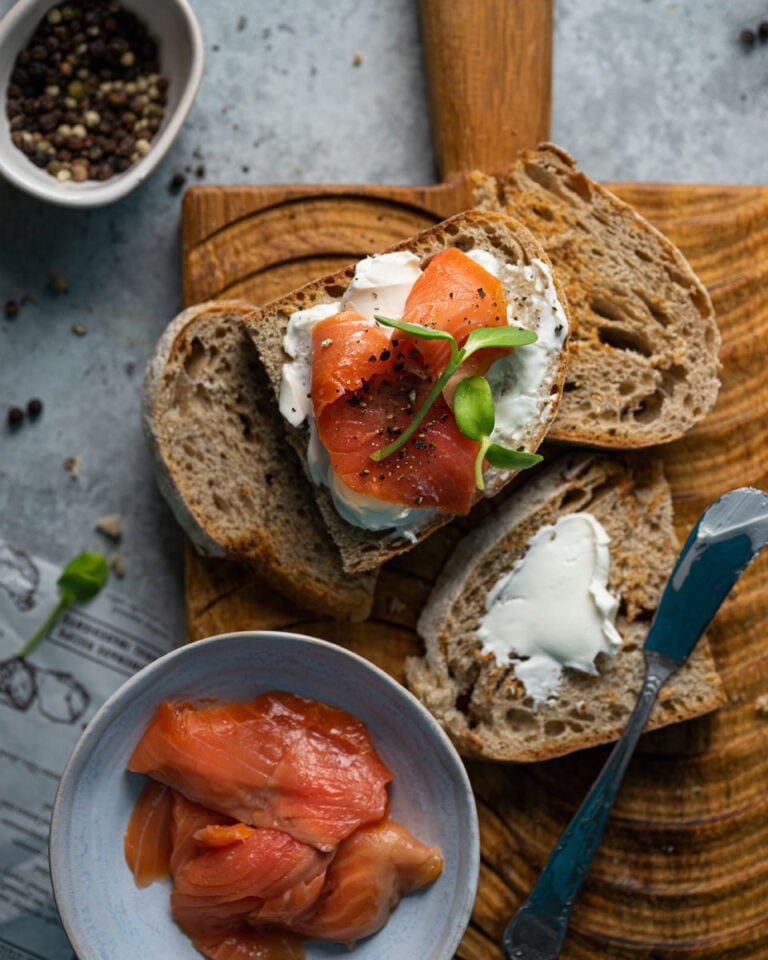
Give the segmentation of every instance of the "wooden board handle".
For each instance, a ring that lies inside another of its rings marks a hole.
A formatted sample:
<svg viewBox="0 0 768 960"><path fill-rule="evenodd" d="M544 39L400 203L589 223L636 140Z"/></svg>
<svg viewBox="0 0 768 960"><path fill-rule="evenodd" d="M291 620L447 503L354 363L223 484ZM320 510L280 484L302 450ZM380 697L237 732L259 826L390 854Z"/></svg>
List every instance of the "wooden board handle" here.
<svg viewBox="0 0 768 960"><path fill-rule="evenodd" d="M433 141L440 179L447 180L475 167L494 173L506 169L520 149L532 147L550 135L553 0L420 0L422 33L429 88Z"/></svg>

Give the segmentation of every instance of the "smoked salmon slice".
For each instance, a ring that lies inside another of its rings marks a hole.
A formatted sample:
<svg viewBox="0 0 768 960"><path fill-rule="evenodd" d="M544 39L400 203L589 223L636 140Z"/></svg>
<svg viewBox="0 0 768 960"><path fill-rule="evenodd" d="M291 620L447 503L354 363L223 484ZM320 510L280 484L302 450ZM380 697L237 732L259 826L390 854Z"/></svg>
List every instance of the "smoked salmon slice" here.
<svg viewBox="0 0 768 960"><path fill-rule="evenodd" d="M415 839L405 827L387 818L374 825L362 827L341 843L328 871L325 889L316 908L307 918L297 920L292 927L307 937L343 942L350 946L357 940L372 935L385 924L391 912L404 894L413 892L433 882L443 870L443 858L438 848L428 846Z"/></svg>
<svg viewBox="0 0 768 960"><path fill-rule="evenodd" d="M333 470L350 490L387 502L412 507L433 507L456 514L466 514L476 498L474 466L479 444L461 434L449 405L459 378L485 373L492 362L509 353L508 349L485 349L473 354L432 407L417 433L404 446L381 462L373 462L370 455L391 443L408 425L450 360L450 345L443 341L412 337L370 321L353 311L343 311L318 323L313 331L311 395L318 436L328 452ZM457 248L449 248L434 255L410 291L402 320L449 332L461 347L473 329L507 325L507 307L501 281Z"/></svg>
<svg viewBox="0 0 768 960"><path fill-rule="evenodd" d="M285 832L252 827L249 837L221 846L211 847L186 862L175 875L171 903L174 918L181 928L192 937L200 933L231 929L233 922L241 922L250 914L259 911L265 901L282 897L297 885L305 886L318 877L322 878L333 853L323 853L315 848L296 840ZM298 896L295 903L298 912L311 905ZM292 919L285 910L286 919Z"/></svg>
<svg viewBox="0 0 768 960"><path fill-rule="evenodd" d="M421 843L388 816L386 786L392 775L377 756L364 724L340 708L286 693L272 691L244 704L163 703L131 757L131 769L162 776L164 782L150 780L136 802L125 837L126 858L139 884L172 875L171 910L175 921L208 960L304 960L303 938L321 938L351 944L381 928L402 896L437 879L444 864L439 850ZM288 829L274 828L274 821L288 825ZM249 812L250 823L239 817Z"/></svg>
<svg viewBox="0 0 768 960"><path fill-rule="evenodd" d="M441 396L436 400L414 437L396 452L380 462L371 461L370 455L394 440L405 429L429 393L431 382L412 375L402 375L391 381L374 380L366 390L360 391L327 407L317 422L318 434L328 453L335 472L351 489L387 502L413 507L434 507L460 514L466 513L471 507L475 493L473 473L478 444L462 434L449 407Z"/></svg>
<svg viewBox="0 0 768 960"><path fill-rule="evenodd" d="M448 247L434 256L414 285L406 301L403 321L446 331L462 346L473 329L508 325L507 306L501 281L460 250ZM444 370L450 355L450 346L438 340L416 340L415 345L424 359L425 365L438 375ZM494 359L508 351L494 351Z"/></svg>
<svg viewBox="0 0 768 960"><path fill-rule="evenodd" d="M183 793L187 798L248 825L287 831L295 838L325 851L333 848L360 825L381 819L387 804L386 786L393 776L379 758L363 723L337 707L287 693L269 692L243 704L200 704L163 702L133 753L127 768L145 774Z"/></svg>
<svg viewBox="0 0 768 960"><path fill-rule="evenodd" d="M195 947L210 960L304 960L305 952L299 937L286 931L254 930L246 925L242 925L230 933L201 935L193 939Z"/></svg>
<svg viewBox="0 0 768 960"><path fill-rule="evenodd" d="M185 863L204 849L205 845L197 839L203 830L213 826L228 826L235 823L232 818L191 801L175 790L170 790L172 797L171 835L172 849L169 863L171 876L174 877Z"/></svg>
<svg viewBox="0 0 768 960"><path fill-rule="evenodd" d="M315 418L321 414L327 405L337 400L346 393L361 389L370 378L377 374L385 374L391 370L391 341L393 330L350 310L345 310L318 323L312 330L312 355L321 358L322 363L313 364L311 388Z"/></svg>
<svg viewBox="0 0 768 960"><path fill-rule="evenodd" d="M163 880L169 876L172 851L172 835L171 831L173 800L173 793L168 787L150 779L144 786L134 806L124 838L124 851L127 863L134 876L137 886L144 887L157 880Z"/></svg>

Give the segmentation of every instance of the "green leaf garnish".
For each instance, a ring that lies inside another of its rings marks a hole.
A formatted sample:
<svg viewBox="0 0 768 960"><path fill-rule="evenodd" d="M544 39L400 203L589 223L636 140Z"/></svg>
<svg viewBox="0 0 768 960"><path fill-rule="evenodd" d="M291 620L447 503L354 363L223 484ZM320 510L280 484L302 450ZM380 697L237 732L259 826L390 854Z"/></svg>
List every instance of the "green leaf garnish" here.
<svg viewBox="0 0 768 960"><path fill-rule="evenodd" d="M485 453L485 457L491 465L503 469L524 469L541 462L544 458L539 454L514 450L495 443L490 443Z"/></svg>
<svg viewBox="0 0 768 960"><path fill-rule="evenodd" d="M454 396L454 413L457 424L462 433L470 439L480 441L491 434L495 425L495 412L492 392L487 379L481 376L471 376L459 381Z"/></svg>
<svg viewBox="0 0 768 960"><path fill-rule="evenodd" d="M106 583L109 570L106 558L98 553L86 552L76 557L68 563L57 580L60 596L59 602L48 618L19 651L18 656L23 657L28 655L48 633L63 611L73 603L87 602L97 595Z"/></svg>
<svg viewBox="0 0 768 960"><path fill-rule="evenodd" d="M540 455L513 450L490 440L495 424L495 412L492 391L490 385L485 377L477 375L463 379L457 386L454 396L454 414L460 430L467 437L480 443L474 466L476 488L480 490L485 489L482 467L484 459L494 466L504 469L523 469L539 462L543 459Z"/></svg>
<svg viewBox="0 0 768 960"><path fill-rule="evenodd" d="M409 425L393 442L371 454L370 458L377 462L385 459L404 445L415 433L432 405L450 379L466 358L481 349L494 348L511 348L535 342L538 338L535 332L512 326L487 327L477 328L471 331L461 350L452 335L446 331L392 319L376 314L375 320L384 325L393 327L418 339L446 341L450 345L451 357L442 374L435 382L427 397ZM475 467L477 489L484 489L482 474L482 461L488 446L495 419L492 394L484 377L470 377L460 383L459 387L468 380L481 380L488 389L476 384L465 389L474 392L472 398L461 404L465 425L476 433L480 428L474 421L481 404L486 418L483 422L487 424L490 408L491 425L489 430L481 430L476 436L464 429L460 420L454 395L454 412L460 430L471 439L488 441Z"/></svg>
<svg viewBox="0 0 768 960"><path fill-rule="evenodd" d="M534 331L512 326L503 327L489 327L477 328L470 332L464 345L464 359L479 349L498 347L511 348L529 344L534 342L539 338Z"/></svg>

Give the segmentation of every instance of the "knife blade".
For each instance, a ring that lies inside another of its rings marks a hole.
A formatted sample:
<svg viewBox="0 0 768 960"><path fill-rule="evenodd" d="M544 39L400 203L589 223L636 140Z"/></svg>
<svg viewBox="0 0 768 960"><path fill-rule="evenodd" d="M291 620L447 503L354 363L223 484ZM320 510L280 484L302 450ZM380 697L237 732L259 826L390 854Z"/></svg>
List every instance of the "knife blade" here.
<svg viewBox="0 0 768 960"><path fill-rule="evenodd" d="M562 948L571 911L598 845L622 778L663 684L684 663L742 573L768 543L768 494L752 488L740 488L723 495L705 510L684 544L659 604L644 645L645 678L634 709L623 732L586 797L562 835L527 900L506 926L502 941L508 960L556 960Z"/></svg>
<svg viewBox="0 0 768 960"><path fill-rule="evenodd" d="M768 543L768 493L752 488L740 488L723 495L705 511L689 535L674 568L657 610L644 646L646 651L656 651L680 663L684 662L743 571Z"/></svg>

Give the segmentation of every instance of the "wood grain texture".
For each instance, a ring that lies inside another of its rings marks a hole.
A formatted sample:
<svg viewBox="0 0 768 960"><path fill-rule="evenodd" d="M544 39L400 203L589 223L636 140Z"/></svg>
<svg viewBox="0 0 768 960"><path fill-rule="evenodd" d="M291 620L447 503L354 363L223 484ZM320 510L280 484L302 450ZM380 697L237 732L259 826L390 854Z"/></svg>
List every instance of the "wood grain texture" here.
<svg viewBox="0 0 768 960"><path fill-rule="evenodd" d="M422 38L429 89L433 144L440 180L451 180L463 171L478 169L494 172L506 169L510 157L547 139L550 127L553 13L553 0L472 0L471 4L450 0L420 0Z"/></svg>
<svg viewBox="0 0 768 960"><path fill-rule="evenodd" d="M768 955L768 661L768 555L750 568L719 614L708 635L728 693L728 704L713 715L647 735L629 769L603 842L573 914L563 960L765 960ZM768 346L768 188L615 184L612 189L633 204L681 247L713 295L722 334L722 392L713 413L684 439L661 449L673 488L677 530L682 538L711 500L727 489L746 484L768 486L768 395L764 372ZM337 266L463 207L470 196L467 182L459 177L453 184L430 188L195 188L186 196L184 228L185 291L188 302L219 296L237 296L259 302L314 274L318 265ZM505 922L529 891L550 851L604 759L606 749L600 748L534 766L468 764L480 815L482 850L480 885L472 921L457 956L464 960L503 960L499 942ZM283 602L234 565L188 555L187 586L190 639L234 629L285 627L319 636L358 651L402 680L403 657L420 648L413 623L436 574L463 529L455 523L383 569L371 620L361 626L326 622Z"/></svg>

